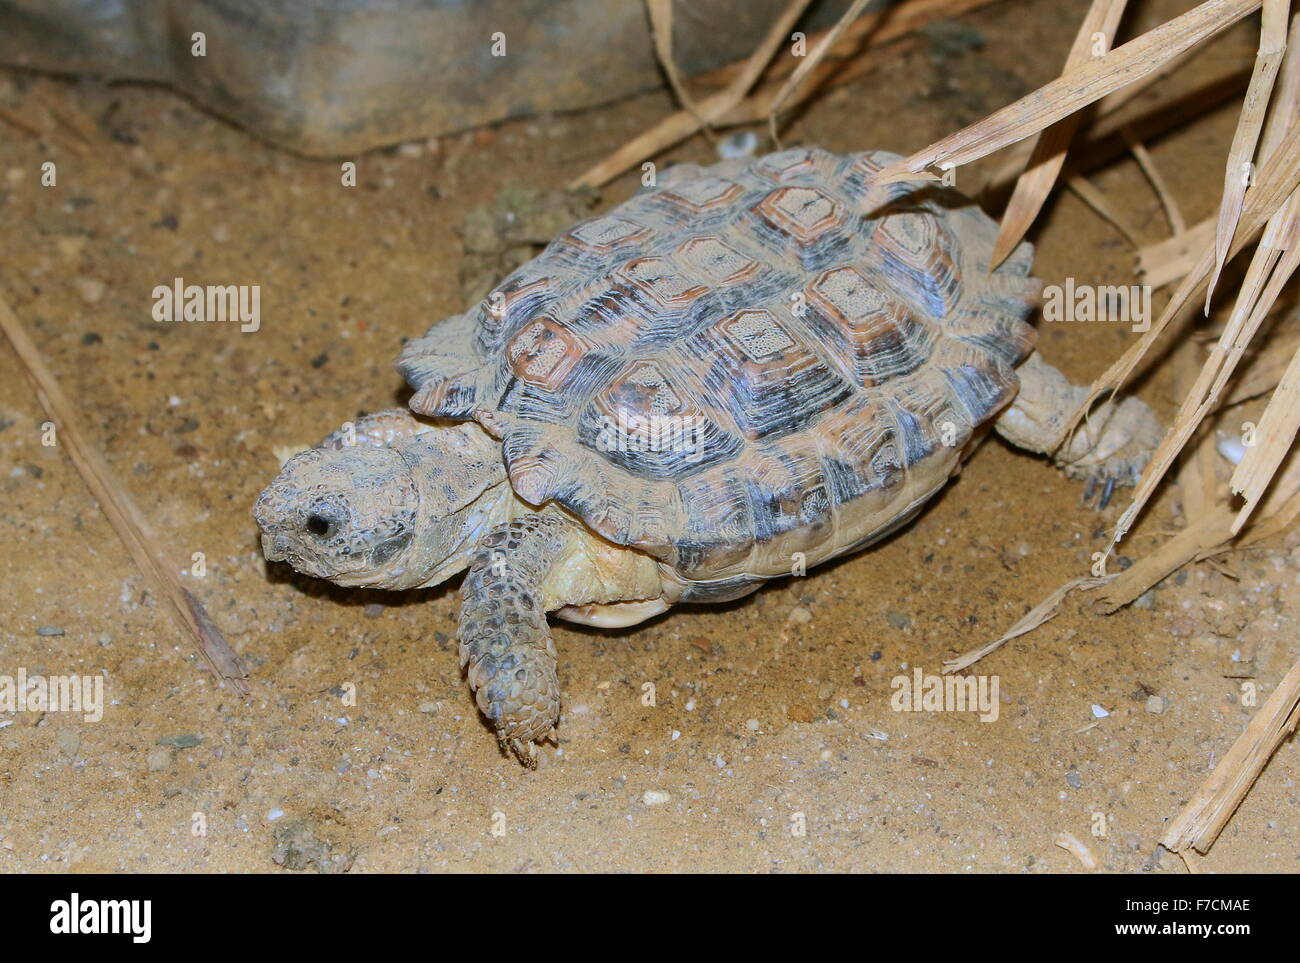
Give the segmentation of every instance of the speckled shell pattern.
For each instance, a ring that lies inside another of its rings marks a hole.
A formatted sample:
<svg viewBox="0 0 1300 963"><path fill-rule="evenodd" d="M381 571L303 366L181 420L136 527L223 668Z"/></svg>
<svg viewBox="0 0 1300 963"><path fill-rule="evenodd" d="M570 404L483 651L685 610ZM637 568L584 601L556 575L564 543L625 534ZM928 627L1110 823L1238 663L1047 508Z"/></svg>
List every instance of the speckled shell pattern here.
<svg viewBox="0 0 1300 963"><path fill-rule="evenodd" d="M420 415L478 422L499 441L513 490L531 504L557 503L611 542L636 547L656 557L687 584L683 601L737 598L760 581L859 548L903 523L954 473L973 433L1013 398L1019 386L1014 367L1033 350L1034 330L1026 323L1039 287L1028 275L1033 251L1024 243L990 275L996 225L964 196L929 182L876 183L873 176L896 157L883 151L841 156L814 149L798 149L704 168L682 164L612 211L574 226L505 280L476 308L438 324L406 346L397 367L415 390L410 407Z"/></svg>

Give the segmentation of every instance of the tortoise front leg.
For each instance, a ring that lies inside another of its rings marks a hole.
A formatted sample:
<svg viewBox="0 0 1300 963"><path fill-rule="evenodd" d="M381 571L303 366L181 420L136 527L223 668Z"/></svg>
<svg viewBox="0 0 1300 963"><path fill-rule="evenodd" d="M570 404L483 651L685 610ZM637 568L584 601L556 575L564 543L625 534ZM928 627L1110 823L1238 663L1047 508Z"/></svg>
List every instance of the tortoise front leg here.
<svg viewBox="0 0 1300 963"><path fill-rule="evenodd" d="M542 584L554 565L560 560L570 524L559 517L529 514L499 525L482 538L462 586L462 605L459 623L459 656L479 708L493 724L503 748L508 746L524 766L536 767L536 742L551 735L558 720L560 703L555 650L548 626Z"/></svg>

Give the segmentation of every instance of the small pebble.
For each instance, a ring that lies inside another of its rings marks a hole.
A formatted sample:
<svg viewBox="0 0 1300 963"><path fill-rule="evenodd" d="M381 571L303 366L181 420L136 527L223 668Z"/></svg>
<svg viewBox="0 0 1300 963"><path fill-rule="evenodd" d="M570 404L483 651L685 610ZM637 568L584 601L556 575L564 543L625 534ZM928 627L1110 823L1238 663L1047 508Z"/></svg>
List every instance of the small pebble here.
<svg viewBox="0 0 1300 963"><path fill-rule="evenodd" d="M1216 448L1220 454L1234 465L1239 464L1245 454L1245 446L1239 438L1233 437L1221 437L1217 439Z"/></svg>
<svg viewBox="0 0 1300 963"><path fill-rule="evenodd" d="M1082 779L1080 775L1077 771L1071 771L1066 774L1066 781L1073 789L1082 789Z"/></svg>
<svg viewBox="0 0 1300 963"><path fill-rule="evenodd" d="M671 801L671 794L665 791L659 790L648 790L642 795L643 803L647 806L660 805Z"/></svg>
<svg viewBox="0 0 1300 963"><path fill-rule="evenodd" d="M813 618L811 611L803 606L796 606L789 611L788 620L800 624L806 624L811 622Z"/></svg>
<svg viewBox="0 0 1300 963"><path fill-rule="evenodd" d="M1091 708L1092 713L1094 717L1100 719L1109 717L1110 713L1103 707L1095 703Z"/></svg>
<svg viewBox="0 0 1300 963"><path fill-rule="evenodd" d="M375 618L383 614L384 610L384 605L377 603L369 603L364 607L363 612L364 616L368 618Z"/></svg>
<svg viewBox="0 0 1300 963"><path fill-rule="evenodd" d="M94 304L103 298L106 288L104 283L96 279L83 277L76 279L75 284L82 299L88 304Z"/></svg>
<svg viewBox="0 0 1300 963"><path fill-rule="evenodd" d="M717 153L720 158L727 159L752 156L758 147L759 139L755 131L741 131L728 136L720 141L717 146Z"/></svg>
<svg viewBox="0 0 1300 963"><path fill-rule="evenodd" d="M1151 695L1146 701L1146 712L1153 714L1162 714L1165 710L1167 706L1167 702L1162 696L1156 695Z"/></svg>
<svg viewBox="0 0 1300 963"><path fill-rule="evenodd" d="M147 760L147 764L149 772L161 772L170 768L172 761L172 754L170 750L161 746L156 746L148 752Z"/></svg>
<svg viewBox="0 0 1300 963"><path fill-rule="evenodd" d="M62 636L66 633L63 628L47 625L43 625L37 628L36 633L39 636Z"/></svg>

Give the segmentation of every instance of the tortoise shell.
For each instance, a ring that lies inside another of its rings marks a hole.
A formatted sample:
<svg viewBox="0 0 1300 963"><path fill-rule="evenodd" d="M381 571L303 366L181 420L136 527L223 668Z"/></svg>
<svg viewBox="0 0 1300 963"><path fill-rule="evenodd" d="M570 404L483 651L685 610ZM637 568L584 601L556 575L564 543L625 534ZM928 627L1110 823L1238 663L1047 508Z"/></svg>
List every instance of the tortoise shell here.
<svg viewBox="0 0 1300 963"><path fill-rule="evenodd" d="M687 581L717 583L721 597L756 578L789 573L797 552L808 565L863 545L903 522L954 472L974 431L1016 395L1015 367L1034 347L1034 331L1026 322L1038 288L1028 276L1033 251L1024 243L991 275L988 266L997 226L968 199L928 183L875 184L872 176L897 157L881 152L841 156L810 148L708 167L680 166L609 213L575 224L466 313L450 318L406 346L397 367L416 391L409 404L416 413L442 419L475 420L502 443L504 463L516 494L531 504L558 503L608 540L652 553Z"/></svg>

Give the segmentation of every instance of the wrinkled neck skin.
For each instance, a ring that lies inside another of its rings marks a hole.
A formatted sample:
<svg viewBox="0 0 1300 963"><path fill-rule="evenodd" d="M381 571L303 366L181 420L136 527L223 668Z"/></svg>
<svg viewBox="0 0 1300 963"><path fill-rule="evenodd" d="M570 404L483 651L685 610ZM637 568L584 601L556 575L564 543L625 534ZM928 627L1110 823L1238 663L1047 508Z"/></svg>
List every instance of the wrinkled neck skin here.
<svg viewBox="0 0 1300 963"><path fill-rule="evenodd" d="M507 481L502 480L488 488L462 509L440 518L424 518L423 501L417 528L418 533L401 559L401 565L392 571L390 578L374 583L375 587L397 590L432 587L467 568L480 539L495 526L532 509L518 500Z"/></svg>

